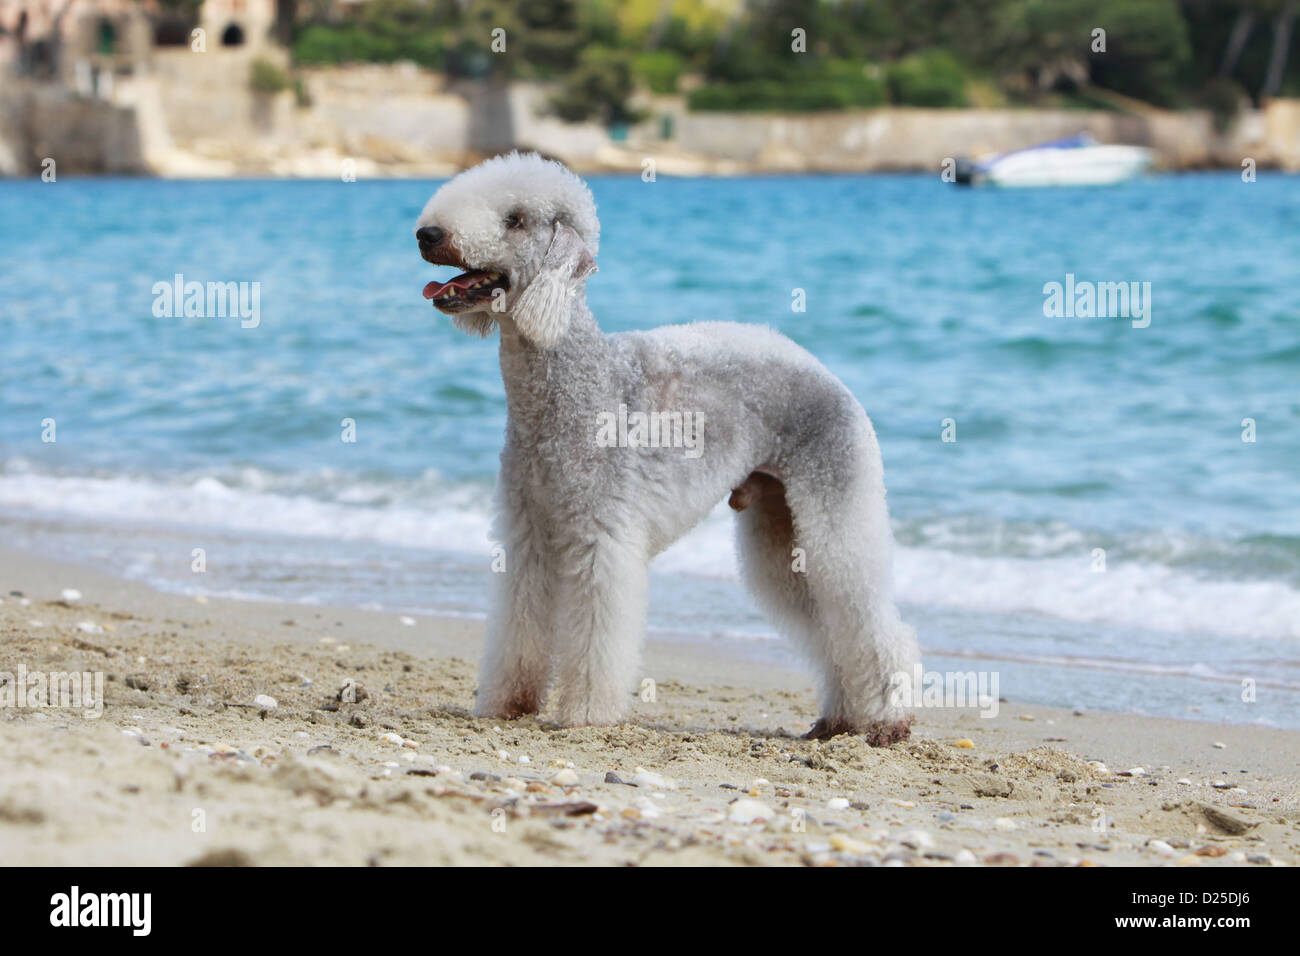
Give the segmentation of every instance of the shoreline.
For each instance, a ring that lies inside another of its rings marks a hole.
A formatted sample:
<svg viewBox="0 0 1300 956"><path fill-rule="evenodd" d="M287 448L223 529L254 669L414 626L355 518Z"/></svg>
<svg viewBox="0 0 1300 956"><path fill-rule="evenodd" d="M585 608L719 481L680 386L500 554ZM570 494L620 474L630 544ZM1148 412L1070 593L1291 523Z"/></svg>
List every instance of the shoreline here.
<svg viewBox="0 0 1300 956"><path fill-rule="evenodd" d="M774 167L729 167L718 169L695 169L688 171L660 170L657 175L666 179L703 180L766 179L842 179L864 178L881 179L932 175L932 171L920 168L822 169L797 170ZM303 174L279 174L266 170L239 172L223 175L189 175L144 170L133 172L84 172L60 173L60 181L139 181L200 183L235 182L336 182L338 177L322 171ZM356 178L358 182L381 182L394 181L425 182L444 181L471 167L467 165L416 167L390 171L381 167L371 174ZM1207 165L1155 169L1129 182L1140 184L1144 179L1218 174L1239 176L1241 169L1227 165ZM604 164L588 164L570 163L571 168L585 179L624 178L640 177L640 169ZM1270 175L1300 176L1300 170L1261 164L1257 169ZM24 175L0 175L0 182L40 182L39 174ZM1119 183L1107 188L1122 188L1126 183ZM976 189L1010 188L984 186Z"/></svg>
<svg viewBox="0 0 1300 956"><path fill-rule="evenodd" d="M156 51L151 67L121 80L107 99L78 97L59 83L20 81L0 101L16 119L0 125L0 170L40 174L44 156L59 156L59 171L151 172L171 178L227 178L249 173L295 178L442 177L467 167L508 145L559 158L581 175L612 171L641 174L648 157L662 175L728 176L779 173L913 171L937 174L944 158L1002 153L1086 131L1102 142L1152 147L1165 170L1217 169L1240 171L1242 157L1251 157L1261 169L1300 170L1294 134L1300 126L1300 100L1281 98L1240 114L1225 128L1204 108L1162 109L1127 99L1108 109L1056 106L920 107L896 105L820 111L691 110L681 95L640 100L648 118L618 133L598 122L564 123L548 112L546 86L521 81L504 90L451 90L433 74L414 73L400 64L305 68L302 73L311 105L300 104L294 92L264 93L247 88L248 51L206 57L201 71L187 51ZM181 104L215 98L231 121L219 134L196 122ZM512 117L508 126L474 132L469 121L485 95Z"/></svg>
<svg viewBox="0 0 1300 956"><path fill-rule="evenodd" d="M630 723L615 728L557 728L544 716L506 723L470 718L480 624L458 618L408 618L380 612L166 594L89 569L0 548L0 639L8 670L103 672L103 714L97 719L32 706L0 708L0 756L19 771L0 779L0 851L15 862L38 864L366 864L1191 865L1290 865L1300 859L1300 731L1002 704L997 717L923 707L909 741L875 750L853 737L813 743L798 737L817 715L808 676L767 663L732 659L711 646L650 640L642 670L655 681L655 700L637 700Z"/></svg>

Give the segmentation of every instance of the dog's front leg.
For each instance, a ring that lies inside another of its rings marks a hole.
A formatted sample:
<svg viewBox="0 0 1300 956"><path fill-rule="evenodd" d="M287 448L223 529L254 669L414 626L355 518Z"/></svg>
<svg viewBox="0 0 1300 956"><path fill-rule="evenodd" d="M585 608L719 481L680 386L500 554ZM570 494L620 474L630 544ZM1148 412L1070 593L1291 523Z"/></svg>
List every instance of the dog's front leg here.
<svg viewBox="0 0 1300 956"><path fill-rule="evenodd" d="M498 558L504 563L494 576L495 593L487 625L475 716L510 719L539 712L544 702L551 671L552 640L555 629L555 563L548 553L545 539L522 501L507 501L497 528L504 547Z"/></svg>
<svg viewBox="0 0 1300 956"><path fill-rule="evenodd" d="M556 677L559 719L566 726L617 724L627 719L639 667L647 604L648 556L642 547L601 534L594 540L575 546L571 551L559 595L559 632L556 639Z"/></svg>

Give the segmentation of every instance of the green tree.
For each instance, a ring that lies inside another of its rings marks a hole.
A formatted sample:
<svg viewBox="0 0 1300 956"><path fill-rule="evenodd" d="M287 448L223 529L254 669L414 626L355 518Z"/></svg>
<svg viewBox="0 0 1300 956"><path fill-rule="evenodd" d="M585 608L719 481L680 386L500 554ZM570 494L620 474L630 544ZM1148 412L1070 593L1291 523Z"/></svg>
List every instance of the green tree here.
<svg viewBox="0 0 1300 956"><path fill-rule="evenodd" d="M627 52L600 47L592 47L582 52L578 65L568 73L559 91L552 97L551 106L560 118L573 122L595 119L606 124L633 122L640 117L626 105L634 89L630 56Z"/></svg>

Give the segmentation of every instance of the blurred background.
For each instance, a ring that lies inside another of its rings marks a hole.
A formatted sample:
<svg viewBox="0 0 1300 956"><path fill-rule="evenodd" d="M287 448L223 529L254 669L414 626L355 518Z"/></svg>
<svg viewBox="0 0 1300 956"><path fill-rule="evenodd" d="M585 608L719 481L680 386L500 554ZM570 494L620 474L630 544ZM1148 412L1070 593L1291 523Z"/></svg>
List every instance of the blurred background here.
<svg viewBox="0 0 1300 956"><path fill-rule="evenodd" d="M490 500L506 412L494 344L459 334L419 294L433 274L411 236L417 213L445 176L503 148L538 148L587 174L604 224L599 269L587 289L597 319L612 332L709 318L775 326L820 357L858 395L880 434L897 540L898 593L934 670L995 669L1012 700L1298 726L1300 708L1300 313L1295 300L1300 220L1300 56L1293 55L1297 2L931 0L542 2L0 0L4 80L0 94L0 288L0 543L94 565L171 590L481 617L488 589ZM724 643L749 655L790 658L736 581L729 511L720 509L654 564L651 632L655 640ZM1048 318L1044 287L1068 279L1149 284L1149 327L1121 318ZM156 285L241 282L259 290L259 320L157 307ZM953 159L1003 153L1082 133L1092 137L979 165L994 185L1002 168L1052 188L966 188L952 183ZM1242 679L1258 683L1258 701L1242 702Z"/></svg>
<svg viewBox="0 0 1300 956"><path fill-rule="evenodd" d="M28 175L57 153L64 171L209 176L244 174L334 176L345 158L359 174L440 174L513 146L540 149L582 169L638 170L649 148L661 170L683 173L824 170L933 169L942 157L1015 148L1087 130L1103 141L1151 146L1168 169L1238 165L1244 155L1265 166L1300 167L1300 57L1292 56L1297 0L458 0L0 0L0 60L6 78L0 98L0 174Z"/></svg>

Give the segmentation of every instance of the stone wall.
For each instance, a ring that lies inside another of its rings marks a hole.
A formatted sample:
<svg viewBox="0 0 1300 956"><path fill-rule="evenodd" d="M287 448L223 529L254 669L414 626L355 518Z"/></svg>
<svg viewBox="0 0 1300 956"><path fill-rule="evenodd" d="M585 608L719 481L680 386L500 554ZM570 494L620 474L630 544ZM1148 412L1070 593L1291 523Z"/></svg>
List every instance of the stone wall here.
<svg viewBox="0 0 1300 956"><path fill-rule="evenodd" d="M679 133L674 145L684 152L715 157L762 169L800 171L937 170L945 158L1006 151L1087 131L1103 142L1149 146L1156 151L1159 166L1177 169L1238 165L1242 157L1251 156L1262 164L1297 168L1300 124L1293 115L1300 103L1279 100L1261 115L1247 113L1224 135L1216 130L1211 115L1202 111L1153 111L1139 115L1100 111L887 109L816 114L684 113L677 118Z"/></svg>
<svg viewBox="0 0 1300 956"><path fill-rule="evenodd" d="M18 176L39 174L46 158L55 159L57 174L141 174L149 171L144 159L134 110L96 99L78 96L55 86L9 80L0 91L0 175Z"/></svg>
<svg viewBox="0 0 1300 956"><path fill-rule="evenodd" d="M303 92L255 93L248 86L253 59L266 58L289 70L281 51L211 50L201 55L185 50L156 51L150 72L118 83L118 99L139 108L151 165L163 175L211 175L252 174L334 176L347 160L359 175L446 175L481 156L516 147L538 149L584 166L611 142L606 131L597 124L567 124L543 115L547 91L532 85L449 84L442 76L406 64L300 68L294 74Z"/></svg>
<svg viewBox="0 0 1300 956"><path fill-rule="evenodd" d="M359 175L446 175L479 157L515 146L557 156L580 170L638 170L651 157L664 174L937 170L945 158L1003 151L1089 130L1099 141L1149 145L1164 168L1237 167L1246 156L1265 166L1300 169L1300 100L1276 100L1264 111L1249 112L1222 134L1207 113L1150 110L1139 114L1095 111L886 109L814 114L688 113L681 97L649 97L641 104L649 117L617 142L598 124L566 124L547 114L548 89L534 85L448 84L444 77L406 64L297 69L300 91L254 92L248 83L254 57L264 57L290 72L286 51L271 45L256 48L156 49L142 68L118 76L109 101L67 95L54 87L5 87L0 94L0 175L32 170L32 161L56 151L66 156L68 171L136 172L146 169L165 176L279 175L332 177L349 168Z"/></svg>

